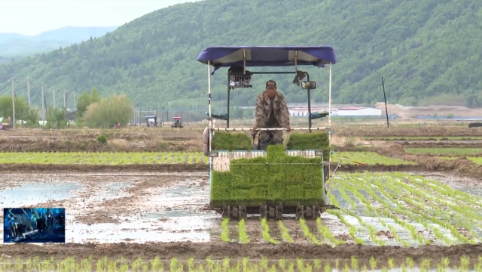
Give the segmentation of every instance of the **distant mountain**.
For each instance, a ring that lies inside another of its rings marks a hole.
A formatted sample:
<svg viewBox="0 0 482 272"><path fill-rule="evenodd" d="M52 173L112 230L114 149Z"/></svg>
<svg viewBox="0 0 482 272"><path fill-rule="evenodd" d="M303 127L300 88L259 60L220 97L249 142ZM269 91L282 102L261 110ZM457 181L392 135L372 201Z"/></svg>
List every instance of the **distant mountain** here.
<svg viewBox="0 0 482 272"><path fill-rule="evenodd" d="M0 66L0 76L4 75L5 81L0 80L0 94L10 94L11 87L6 79L13 76L18 78L17 94L26 97L27 89L25 79L29 77L35 89L31 93L32 101L40 107L40 82L62 89L78 92L96 87L102 96L125 91L142 108L207 108L207 83L206 66L195 60L203 48L210 46L249 45L332 45L337 53L338 62L333 68L333 104L374 104L384 99L381 81L383 76L388 101L405 105L446 104L482 107L482 51L479 46L482 39L482 0L453 1L443 0L414 1L410 0L390 1L360 0L356 1L284 0L206 0L193 3L179 4L144 15L101 37ZM264 89L264 81L274 78L290 103L306 103L307 94L292 82L292 75L256 75L251 82L255 88L231 91L231 105L255 105L257 95ZM216 111L225 110L227 69L219 69L212 78L212 104ZM311 67L303 67L318 84L318 88L311 93L315 103L326 103L328 99L328 70ZM252 71L261 71L255 67L248 67Z"/></svg>
<svg viewBox="0 0 482 272"><path fill-rule="evenodd" d="M54 50L60 47L64 47L87 40L91 38L95 38L103 36L108 33L114 31L118 27L69 27L71 26L44 32L34 36L30 36L14 33L0 33L0 63L5 62L14 57L16 58Z"/></svg>

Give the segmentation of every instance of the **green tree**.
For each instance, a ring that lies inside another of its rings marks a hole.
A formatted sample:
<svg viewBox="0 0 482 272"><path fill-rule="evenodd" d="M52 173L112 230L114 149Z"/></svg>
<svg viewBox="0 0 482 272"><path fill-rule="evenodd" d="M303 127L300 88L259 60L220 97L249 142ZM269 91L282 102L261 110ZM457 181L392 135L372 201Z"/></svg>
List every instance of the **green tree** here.
<svg viewBox="0 0 482 272"><path fill-rule="evenodd" d="M85 91L78 97L77 104L77 117L82 118L89 105L100 102L101 98L99 94L97 89L95 87L91 89L91 93L90 94L86 91Z"/></svg>
<svg viewBox="0 0 482 272"><path fill-rule="evenodd" d="M55 109L51 107L48 107L46 119L47 119L47 128L58 128L56 129L65 128L67 125L68 121L66 117L66 110L63 108Z"/></svg>
<svg viewBox="0 0 482 272"><path fill-rule="evenodd" d="M123 126L126 126L133 115L134 111L133 104L131 100L124 94L116 95L118 94L114 94L106 98L100 100L100 102L93 103L88 106L83 119L86 125L93 127L111 128L112 127L119 123Z"/></svg>
<svg viewBox="0 0 482 272"><path fill-rule="evenodd" d="M17 97L15 104L15 115L16 121L21 120L26 121L28 126L38 126L39 118L37 110L29 108L26 100L22 97ZM12 98L8 95L3 95L5 96L0 96L0 117L3 117L5 119L8 117L13 118Z"/></svg>
<svg viewBox="0 0 482 272"><path fill-rule="evenodd" d="M9 116L12 118L13 116L12 97L8 95L3 95L5 96L0 96L0 117L4 117L5 118ZM24 98L18 96L15 102L15 110L16 120L25 120L27 115L28 106L27 103Z"/></svg>

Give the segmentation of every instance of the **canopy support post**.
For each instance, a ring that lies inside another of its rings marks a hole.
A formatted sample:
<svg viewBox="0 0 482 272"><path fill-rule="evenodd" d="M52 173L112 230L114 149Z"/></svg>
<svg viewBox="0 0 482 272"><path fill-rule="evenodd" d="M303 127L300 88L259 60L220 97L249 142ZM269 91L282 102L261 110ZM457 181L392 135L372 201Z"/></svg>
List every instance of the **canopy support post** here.
<svg viewBox="0 0 482 272"><path fill-rule="evenodd" d="M247 74L246 73L246 49L243 49L243 75Z"/></svg>
<svg viewBox="0 0 482 272"><path fill-rule="evenodd" d="M332 64L330 61L329 66L329 102L328 100L329 106L328 125L329 131L328 129L329 135L329 149L330 151L328 169L328 173L331 173L331 150L332 134L331 121L332 113L332 109L331 105L332 101Z"/></svg>
<svg viewBox="0 0 482 272"><path fill-rule="evenodd" d="M209 60L207 64L208 70L207 68L208 76L208 112L209 132L209 141L208 145L209 145L208 149L210 154L212 150L212 137L214 132L213 131L211 111L211 75L210 62ZM210 155L209 158L209 183L211 189L212 187L212 181L213 163L213 159ZM211 194L209 197L209 201L211 204Z"/></svg>
<svg viewBox="0 0 482 272"><path fill-rule="evenodd" d="M213 151L212 150L212 144L211 146L212 138L212 114L211 99L212 101L211 94L211 76L210 65L210 61L208 61L208 66L207 64L208 70L208 112L209 132L209 152Z"/></svg>
<svg viewBox="0 0 482 272"><path fill-rule="evenodd" d="M295 51L295 60L294 58L295 66L295 72L299 71L298 70L297 67L297 63L298 51Z"/></svg>
<svg viewBox="0 0 482 272"><path fill-rule="evenodd" d="M307 89L308 103L308 111L309 127L309 132L311 133L312 124L311 113L311 89ZM308 81L310 80L309 75L310 74L306 72L307 80Z"/></svg>

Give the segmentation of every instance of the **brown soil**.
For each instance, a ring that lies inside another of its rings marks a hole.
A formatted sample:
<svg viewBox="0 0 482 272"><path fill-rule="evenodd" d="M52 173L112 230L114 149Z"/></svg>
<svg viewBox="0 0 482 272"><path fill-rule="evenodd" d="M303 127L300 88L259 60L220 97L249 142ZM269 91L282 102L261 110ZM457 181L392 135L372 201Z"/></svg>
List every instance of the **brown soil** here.
<svg viewBox="0 0 482 272"><path fill-rule="evenodd" d="M0 172L37 172L42 171L49 172L53 171L58 172L102 172L106 171L121 172L144 171L151 172L197 172L201 171L204 172L209 170L209 166L205 164L160 164L138 165L117 165L113 166L107 165L90 165L80 164L76 165L58 164L0 164Z"/></svg>
<svg viewBox="0 0 482 272"><path fill-rule="evenodd" d="M153 152L174 151L202 151L202 128L188 127L182 129L158 128L135 128L115 130L71 129L57 130L23 129L0 131L0 152L43 152L47 151L68 152L111 152L115 151L132 152L149 151ZM464 136L469 137L482 135L482 128L470 128L458 126L423 126L405 127L395 126L388 128L381 126L370 126L366 125L350 126L335 124L333 128L335 136L347 139L369 137L402 137L418 136L435 137ZM98 142L96 137L105 133L109 142L105 145Z"/></svg>
<svg viewBox="0 0 482 272"><path fill-rule="evenodd" d="M348 127L335 127L334 130L336 136L355 137L408 137L412 136L423 137L438 137L461 136L482 136L482 128L472 128L457 126L448 126L424 126L402 127L373 127L368 126Z"/></svg>
<svg viewBox="0 0 482 272"><path fill-rule="evenodd" d="M138 257L145 259L151 259L157 256L163 259L169 259L173 257L184 259L191 257L198 259L204 259L208 257L215 259L221 259L229 256L232 260L246 257L257 259L263 256L272 259L286 258L291 259L299 258L314 259L348 259L353 256L361 260L367 260L374 255L380 263L390 258L397 260L402 260L406 257L412 257L416 263L423 258L438 259L445 257L458 261L462 255L475 259L482 254L482 244L474 245L461 245L446 247L427 245L416 248L408 248L384 246L341 245L336 247L295 244L279 244L275 245L259 244L234 244L221 242L209 243L194 243L184 242L182 243L161 243L139 244L132 243L106 244L73 244L41 246L24 244L14 246L0 245L0 254L22 258L36 257L45 258L53 257L57 259L73 256L78 259L92 256L94 260L106 256L114 258L134 259Z"/></svg>

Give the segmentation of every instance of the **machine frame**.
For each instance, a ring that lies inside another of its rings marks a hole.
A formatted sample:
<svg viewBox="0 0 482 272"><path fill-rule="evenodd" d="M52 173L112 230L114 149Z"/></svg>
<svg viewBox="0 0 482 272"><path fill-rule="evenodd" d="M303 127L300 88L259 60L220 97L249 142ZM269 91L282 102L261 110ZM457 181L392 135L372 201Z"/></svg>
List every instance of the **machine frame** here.
<svg viewBox="0 0 482 272"><path fill-rule="evenodd" d="M304 82L302 89L307 89L308 101L308 127L291 128L292 131L307 131L319 130L328 131L330 148L332 134L331 127L332 71L332 67L337 61L334 49L329 46L231 46L227 47L209 47L203 50L196 60L208 66L208 121L209 125L207 129L208 135L207 147L204 152L209 158L210 185L212 185L213 169L217 158L222 155L226 157L233 158L232 154L224 152L212 151L212 139L215 131L253 131L253 128L229 128L229 116L230 90L234 88L228 84L227 91L227 114L221 115L213 115L211 104L211 77L215 71L223 67L232 67L237 66L243 68L242 75L246 75L246 67L294 67L295 71L277 72L249 72L249 75L262 74L299 74L298 66L304 66L308 65L323 68L327 65L329 69L328 106L328 113L321 116L311 114L310 88L317 85L309 81L309 74L305 72L308 82ZM277 205L245 206L234 206L227 203L221 207L213 204L210 194L210 208L228 218L245 219L248 214L258 214L263 218L271 217L280 220L283 214L295 214L297 218L317 219L324 210L337 207L328 204L325 188L326 178L330 176L331 152L326 166L320 151L313 150L311 154L322 158L322 172L329 171L322 174L323 194L323 205L307 207L302 204L285 206L281 203ZM312 128L312 119L328 116L328 126ZM225 128L213 126L213 119L225 120L227 124ZM273 129L258 128L257 131L270 130L286 130L285 128ZM213 65L214 70L210 71ZM254 152L264 152L258 150Z"/></svg>

